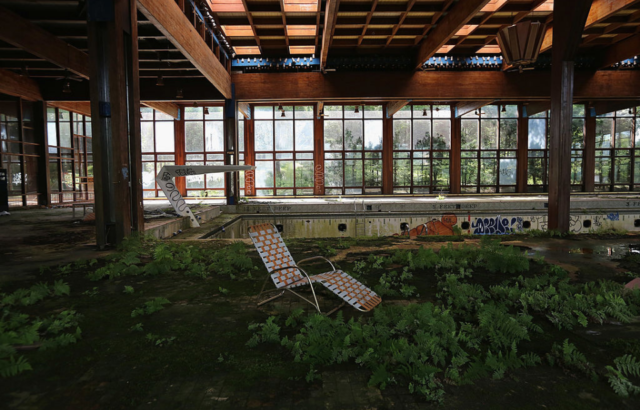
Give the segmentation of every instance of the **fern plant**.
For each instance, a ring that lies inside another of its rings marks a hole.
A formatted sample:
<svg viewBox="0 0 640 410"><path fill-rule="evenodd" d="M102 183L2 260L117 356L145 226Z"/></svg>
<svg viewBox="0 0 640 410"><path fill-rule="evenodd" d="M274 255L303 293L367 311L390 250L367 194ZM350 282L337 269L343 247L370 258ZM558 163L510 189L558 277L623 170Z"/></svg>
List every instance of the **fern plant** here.
<svg viewBox="0 0 640 410"><path fill-rule="evenodd" d="M632 394L635 395L640 393L640 386L633 384L629 379L630 376L640 377L640 362L633 356L629 355L625 355L614 359L615 367L611 366L606 366L606 376L612 388L619 396L626 397Z"/></svg>

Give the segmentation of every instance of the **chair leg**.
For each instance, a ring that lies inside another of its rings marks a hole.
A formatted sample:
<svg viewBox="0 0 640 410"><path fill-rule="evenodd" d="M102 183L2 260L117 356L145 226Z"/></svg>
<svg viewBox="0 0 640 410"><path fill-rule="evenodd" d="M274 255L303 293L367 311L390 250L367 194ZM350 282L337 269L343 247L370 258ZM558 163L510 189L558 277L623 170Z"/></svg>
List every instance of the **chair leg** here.
<svg viewBox="0 0 640 410"><path fill-rule="evenodd" d="M325 314L327 317L339 310L346 305L346 302L344 302L338 306Z"/></svg>
<svg viewBox="0 0 640 410"><path fill-rule="evenodd" d="M278 298L282 296L285 292L283 289L280 293L267 299L263 301L258 303L257 306L260 306ZM265 292L261 292L261 294L257 296L259 296ZM276 290L278 290L277 288Z"/></svg>

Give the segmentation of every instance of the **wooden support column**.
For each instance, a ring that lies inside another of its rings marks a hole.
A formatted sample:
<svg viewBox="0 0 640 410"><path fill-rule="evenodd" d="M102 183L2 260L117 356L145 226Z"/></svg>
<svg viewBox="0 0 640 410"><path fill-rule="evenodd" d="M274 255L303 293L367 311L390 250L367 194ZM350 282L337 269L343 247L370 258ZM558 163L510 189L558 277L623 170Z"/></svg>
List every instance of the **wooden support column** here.
<svg viewBox="0 0 640 410"><path fill-rule="evenodd" d="M580 43L583 29L591 4L591 0L566 0L554 3L554 20L564 22L554 27L553 34L551 101L550 153L549 192L548 205L548 229L563 232L568 232L570 227L571 157L572 124L573 102L574 72L574 58Z"/></svg>
<svg viewBox="0 0 640 410"><path fill-rule="evenodd" d="M586 192L595 192L595 143L596 121L596 114L594 109L587 106L585 122L584 150L583 167L583 190Z"/></svg>
<svg viewBox="0 0 640 410"><path fill-rule="evenodd" d="M528 116L525 107L519 103L518 108L517 146L517 164L516 187L516 193L527 193L528 167Z"/></svg>
<svg viewBox="0 0 640 410"><path fill-rule="evenodd" d="M248 107L247 110L250 114L249 118L245 117L244 130L244 141L245 145L244 160L245 165L250 165L255 166L255 126L253 112L252 113L253 107ZM245 184L245 196L256 196L255 183L255 170L248 170L244 172Z"/></svg>
<svg viewBox="0 0 640 410"><path fill-rule="evenodd" d="M450 166L450 194L461 194L461 117L454 117L452 121L452 130Z"/></svg>
<svg viewBox="0 0 640 410"><path fill-rule="evenodd" d="M144 228L142 197L142 185L140 133L140 111L137 37L137 14L135 2L128 0L89 0L87 13L89 53L93 56L90 60L92 131L93 136L96 230L97 246L102 249L109 244L115 245L120 243L134 231L143 232Z"/></svg>
<svg viewBox="0 0 640 410"><path fill-rule="evenodd" d="M180 106L178 109L177 119L174 120L174 135L175 157L175 165L186 165L185 132L184 107ZM183 197L187 197L186 184L186 177L181 177L179 178L175 178L175 186Z"/></svg>
<svg viewBox="0 0 640 410"><path fill-rule="evenodd" d="M324 103L318 103L318 104L314 118L314 195L325 195L325 187L324 183L325 179L324 172L324 117L320 117L321 106Z"/></svg>
<svg viewBox="0 0 640 410"><path fill-rule="evenodd" d="M383 128L382 151L382 195L393 195L393 119L389 118L385 115L383 119ZM385 106L385 111L388 109Z"/></svg>
<svg viewBox="0 0 640 410"><path fill-rule="evenodd" d="M39 145L38 156L37 190L39 195L38 200L38 205L51 207L51 196L50 175L47 131L46 113L47 109L46 103L42 101L38 101L33 104L33 120L34 134Z"/></svg>
<svg viewBox="0 0 640 410"><path fill-rule="evenodd" d="M237 139L237 131L238 113L237 102L235 98L235 87L231 83L231 99L225 99L224 116L225 150L224 165L238 165ZM225 172L225 193L227 205L237 205L239 198L239 184L237 172Z"/></svg>

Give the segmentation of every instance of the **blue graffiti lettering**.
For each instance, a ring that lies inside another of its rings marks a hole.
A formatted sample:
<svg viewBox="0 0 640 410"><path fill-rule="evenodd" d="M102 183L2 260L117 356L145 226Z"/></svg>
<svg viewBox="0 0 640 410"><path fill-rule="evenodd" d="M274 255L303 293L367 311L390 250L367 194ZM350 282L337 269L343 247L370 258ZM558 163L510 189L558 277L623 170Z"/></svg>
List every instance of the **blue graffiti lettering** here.
<svg viewBox="0 0 640 410"><path fill-rule="evenodd" d="M612 221L619 221L619 214L618 212L612 213L614 212L607 214L607 218Z"/></svg>
<svg viewBox="0 0 640 410"><path fill-rule="evenodd" d="M494 218L476 218L476 222L472 222L473 234L482 235L504 235L522 231L523 227L523 219L520 217L514 217L510 220L507 218L503 218L499 215Z"/></svg>

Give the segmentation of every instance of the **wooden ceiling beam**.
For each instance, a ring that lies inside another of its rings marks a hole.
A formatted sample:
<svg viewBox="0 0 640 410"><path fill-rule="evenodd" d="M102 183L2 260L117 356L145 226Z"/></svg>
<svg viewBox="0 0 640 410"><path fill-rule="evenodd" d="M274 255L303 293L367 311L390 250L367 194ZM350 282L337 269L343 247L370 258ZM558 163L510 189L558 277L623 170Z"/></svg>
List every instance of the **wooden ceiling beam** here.
<svg viewBox="0 0 640 410"><path fill-rule="evenodd" d="M91 109L89 101L47 101L47 104L54 107L65 110L91 117Z"/></svg>
<svg viewBox="0 0 640 410"><path fill-rule="evenodd" d="M246 119L251 119L251 109L249 104L247 103L240 102L239 104L238 102L238 110L245 118Z"/></svg>
<svg viewBox="0 0 640 410"><path fill-rule="evenodd" d="M38 84L32 79L28 77L19 75L9 70L0 69L0 93L23 98L32 101L43 100Z"/></svg>
<svg viewBox="0 0 640 410"><path fill-rule="evenodd" d="M388 118L392 118L395 113L396 113L412 101L410 100L401 100L397 101L393 101L388 103L386 107L386 117Z"/></svg>
<svg viewBox="0 0 640 410"><path fill-rule="evenodd" d="M612 45L602 51L598 58L598 63L597 65L598 69L606 68L626 59L632 58L637 55L640 55L640 33L627 38Z"/></svg>
<svg viewBox="0 0 640 410"><path fill-rule="evenodd" d="M490 0L466 0L463 2L458 2L421 43L415 62L415 68L420 69L425 62L430 58L459 30L484 7Z"/></svg>
<svg viewBox="0 0 640 410"><path fill-rule="evenodd" d="M325 17L322 40L320 60L320 69L324 70L327 60L329 49L332 39L336 21L339 3L339 0L327 0L326 2Z"/></svg>
<svg viewBox="0 0 640 410"><path fill-rule="evenodd" d="M360 101L369 99L396 100L403 99L445 101L517 100L521 101L535 99L548 100L551 90L550 86L551 72L535 71L521 73L506 73L497 71L449 72L429 71L431 72L406 72L310 73L283 74L279 73L231 74L236 88L236 98L241 101L332 101L344 99L356 99ZM640 72L629 70L606 70L604 71L585 71L575 72L575 99L637 99L640 86Z"/></svg>
<svg viewBox="0 0 640 410"><path fill-rule="evenodd" d="M625 110L639 106L640 106L640 98L635 100L611 101L598 101L592 102L588 105L594 110L595 115L601 115L616 111Z"/></svg>
<svg viewBox="0 0 640 410"><path fill-rule="evenodd" d="M468 113L479 109L494 102L496 100L483 100L479 101L465 101L457 103L455 107L455 117L458 118Z"/></svg>
<svg viewBox="0 0 640 410"><path fill-rule="evenodd" d="M584 28L587 29L603 21L636 2L638 0L593 0ZM553 44L553 28L549 27L545 33L545 36L540 51L541 53L550 49Z"/></svg>
<svg viewBox="0 0 640 410"><path fill-rule="evenodd" d="M324 108L324 102L318 102L316 108L316 118L320 119L322 116Z"/></svg>
<svg viewBox="0 0 640 410"><path fill-rule="evenodd" d="M17 47L68 70L73 73L87 79L89 78L89 58L87 54L83 52L45 30L24 19L18 15L0 6L0 39Z"/></svg>
<svg viewBox="0 0 640 410"><path fill-rule="evenodd" d="M443 6L441 11L434 14L431 20L431 23L426 24L423 29L421 35L417 36L414 41L414 46L419 44L424 38L427 33L439 20L450 7L454 0L447 0Z"/></svg>
<svg viewBox="0 0 640 410"><path fill-rule="evenodd" d="M550 99L545 101L541 101L530 103L525 106L525 117L529 117L542 112L550 110L551 106L551 102Z"/></svg>
<svg viewBox="0 0 640 410"><path fill-rule="evenodd" d="M218 59L183 13L179 6L172 0L137 0L138 9L158 30L164 34L167 38L226 98L231 98L231 79L229 74Z"/></svg>
<svg viewBox="0 0 640 410"><path fill-rule="evenodd" d="M176 120L180 118L180 109L178 105L170 102L148 101L142 101L141 104L153 109L164 113L170 116Z"/></svg>

